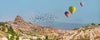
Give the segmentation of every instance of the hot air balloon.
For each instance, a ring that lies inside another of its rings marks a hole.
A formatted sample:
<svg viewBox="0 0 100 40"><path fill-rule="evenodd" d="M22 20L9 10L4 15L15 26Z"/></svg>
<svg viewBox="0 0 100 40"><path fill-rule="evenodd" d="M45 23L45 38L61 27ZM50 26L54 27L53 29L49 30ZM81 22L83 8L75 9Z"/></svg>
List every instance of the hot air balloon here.
<svg viewBox="0 0 100 40"><path fill-rule="evenodd" d="M84 2L80 2L80 6L83 7L84 6Z"/></svg>
<svg viewBox="0 0 100 40"><path fill-rule="evenodd" d="M71 6L70 5L69 10L71 13L72 14L74 14L75 10L76 12L76 7L75 6Z"/></svg>
<svg viewBox="0 0 100 40"><path fill-rule="evenodd" d="M70 16L70 12L68 11L65 12L66 17L69 17Z"/></svg>

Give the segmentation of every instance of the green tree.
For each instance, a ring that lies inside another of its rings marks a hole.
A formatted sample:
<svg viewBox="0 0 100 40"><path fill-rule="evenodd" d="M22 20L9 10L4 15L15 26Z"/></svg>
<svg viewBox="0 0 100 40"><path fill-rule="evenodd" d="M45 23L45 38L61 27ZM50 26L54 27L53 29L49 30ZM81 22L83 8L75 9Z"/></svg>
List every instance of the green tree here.
<svg viewBox="0 0 100 40"><path fill-rule="evenodd" d="M18 40L19 40L19 34L16 33L10 25L8 28L8 33L11 34L11 37L8 37L8 40L14 40L14 37L15 36L17 37L15 39Z"/></svg>
<svg viewBox="0 0 100 40"><path fill-rule="evenodd" d="M49 40L48 36L46 34L45 39L45 40Z"/></svg>
<svg viewBox="0 0 100 40"><path fill-rule="evenodd" d="M97 25L95 23L91 23L91 25Z"/></svg>
<svg viewBox="0 0 100 40"><path fill-rule="evenodd" d="M16 40L19 40L19 35L17 35L16 38Z"/></svg>

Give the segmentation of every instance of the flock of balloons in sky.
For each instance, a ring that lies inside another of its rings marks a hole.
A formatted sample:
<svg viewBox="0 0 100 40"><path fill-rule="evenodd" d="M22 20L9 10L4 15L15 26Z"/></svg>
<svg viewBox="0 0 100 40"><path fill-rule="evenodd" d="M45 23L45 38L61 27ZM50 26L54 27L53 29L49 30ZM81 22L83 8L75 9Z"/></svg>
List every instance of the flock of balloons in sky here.
<svg viewBox="0 0 100 40"><path fill-rule="evenodd" d="M66 17L70 17L70 15L75 13L76 9L76 7L74 6L70 6L68 10L70 11L65 11L65 13ZM80 6L83 7L84 6L84 2L80 2Z"/></svg>

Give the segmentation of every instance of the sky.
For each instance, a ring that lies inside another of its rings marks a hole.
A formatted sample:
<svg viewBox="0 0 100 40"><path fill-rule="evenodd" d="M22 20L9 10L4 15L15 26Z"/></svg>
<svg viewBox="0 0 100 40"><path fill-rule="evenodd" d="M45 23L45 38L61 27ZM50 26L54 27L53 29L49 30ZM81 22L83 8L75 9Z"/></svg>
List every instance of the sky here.
<svg viewBox="0 0 100 40"><path fill-rule="evenodd" d="M0 0L0 21L6 21L15 20L13 19L17 16L15 15L19 15L22 16L25 20L29 21L31 19L29 19L32 15L34 18L35 15L39 15L50 14L55 15L58 19L55 20L58 22L73 23L100 23L100 7L99 3L100 5L100 0ZM68 11L69 6L75 6L77 9L75 13L68 18L63 14L65 13L63 12ZM82 7L80 6L80 2L84 2L85 3L84 7Z"/></svg>

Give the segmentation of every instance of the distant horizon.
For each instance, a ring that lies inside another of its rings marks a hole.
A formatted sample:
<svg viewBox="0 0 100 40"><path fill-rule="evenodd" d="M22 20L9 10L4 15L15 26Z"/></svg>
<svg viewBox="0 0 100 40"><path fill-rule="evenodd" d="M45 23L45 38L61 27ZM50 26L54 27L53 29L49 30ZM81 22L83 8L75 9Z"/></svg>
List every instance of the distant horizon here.
<svg viewBox="0 0 100 40"><path fill-rule="evenodd" d="M28 16L27 20L24 17L21 16L27 22L35 23L30 20ZM6 21L2 21L0 20L0 22L14 21L15 20L15 18L17 15L13 19L7 20ZM91 23L72 23L72 24L90 24L94 22L91 22ZM54 22L67 23L67 22L54 21ZM95 24L100 24L100 23L95 23ZM70 22L69 24L71 24ZM20 15L19 15L20 16Z"/></svg>
<svg viewBox="0 0 100 40"><path fill-rule="evenodd" d="M18 15L22 16L25 20L30 22L30 19L29 19L31 16L36 17L34 16L39 15L50 14L56 16L58 19L57 18L55 22L70 23L76 23L83 24L96 23L96 24L100 23L100 10L99 12L100 8L100 4L99 6L100 3L99 2L100 0L5 0L7 1L3 0L0 0L0 6L1 4L0 9L0 21L11 21L9 20L13 21L16 16L17 15ZM75 6L77 9L75 13L68 18L65 16L64 12L67 11L68 11L69 6ZM80 6L80 2L84 2L84 6L82 7Z"/></svg>
<svg viewBox="0 0 100 40"><path fill-rule="evenodd" d="M22 17L24 21L29 22L33 23L31 24L36 24L42 26L50 26L58 29L67 30L65 29L70 30L71 30L75 28L80 28L87 25L91 25L91 23L86 24L84 23L73 23L61 22L55 22L57 21L49 22L43 22L35 23L31 21L27 21ZM14 21L16 17L12 20L8 20L10 21ZM9 22L7 21L2 21L5 22ZM2 22L1 20L0 22ZM97 24L96 22L95 24ZM100 24L100 23L99 22L99 24Z"/></svg>

